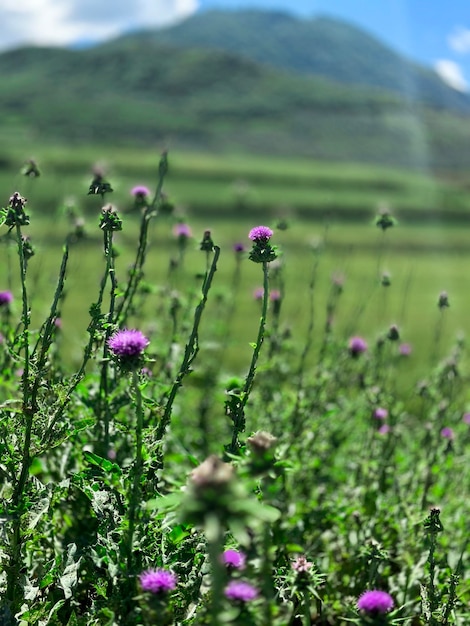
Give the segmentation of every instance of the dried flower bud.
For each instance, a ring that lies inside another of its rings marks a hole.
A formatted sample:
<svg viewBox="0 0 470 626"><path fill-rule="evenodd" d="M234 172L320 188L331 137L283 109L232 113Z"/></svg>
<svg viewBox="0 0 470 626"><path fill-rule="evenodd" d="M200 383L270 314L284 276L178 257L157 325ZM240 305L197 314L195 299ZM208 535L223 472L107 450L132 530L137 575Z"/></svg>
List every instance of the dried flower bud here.
<svg viewBox="0 0 470 626"><path fill-rule="evenodd" d="M233 466L220 460L216 455L212 455L191 472L191 480L193 485L198 489L202 490L206 487L217 487L228 483L233 479L234 471Z"/></svg>

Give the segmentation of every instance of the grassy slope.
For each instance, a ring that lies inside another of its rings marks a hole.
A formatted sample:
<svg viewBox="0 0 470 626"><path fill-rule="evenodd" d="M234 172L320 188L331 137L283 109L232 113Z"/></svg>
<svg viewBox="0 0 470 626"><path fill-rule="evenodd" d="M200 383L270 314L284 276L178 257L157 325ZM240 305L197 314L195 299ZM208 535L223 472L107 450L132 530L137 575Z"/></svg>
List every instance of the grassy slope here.
<svg viewBox="0 0 470 626"><path fill-rule="evenodd" d="M344 220L371 220L379 205L384 202L402 219L410 220L431 219L464 219L470 206L467 190L461 185L397 169L348 163L331 164L307 159L286 159L231 154L224 157L203 153L179 152L170 150L170 170L165 189L180 210L191 214L223 217L230 219L241 210L257 219L283 217L288 219L305 218L339 217ZM94 199L86 196L94 162L106 164L109 179L115 190L110 198L121 210L130 209L133 202L128 191L137 183L154 187L158 151L149 150L82 147L72 150L67 146L36 144L26 155L20 145L4 155L4 167L0 175L0 184L6 195L19 188L30 198L30 202L44 213L52 213L72 196L78 208L86 213L92 211L96 203ZM18 174L22 160L32 155L37 159L43 174L30 189Z"/></svg>
<svg viewBox="0 0 470 626"><path fill-rule="evenodd" d="M290 75L226 52L169 48L149 40L118 40L86 51L19 49L0 55L0 72L3 88L0 94L0 135L3 145L66 141L75 146L90 144L160 146L167 145L172 149L204 150L224 155L232 152L304 157L333 161L363 161L423 170L427 168L464 168L470 166L470 129L466 119L451 113L422 108L387 93L343 85L319 78Z"/></svg>

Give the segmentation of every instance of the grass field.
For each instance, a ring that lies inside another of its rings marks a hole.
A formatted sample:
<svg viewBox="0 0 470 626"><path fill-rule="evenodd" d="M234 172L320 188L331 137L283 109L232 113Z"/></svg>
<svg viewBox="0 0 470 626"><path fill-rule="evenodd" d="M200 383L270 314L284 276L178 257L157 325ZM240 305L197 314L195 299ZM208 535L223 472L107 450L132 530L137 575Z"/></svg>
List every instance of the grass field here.
<svg viewBox="0 0 470 626"><path fill-rule="evenodd" d="M383 232L374 221L377 208L344 211L342 218L267 207L220 205L199 212L194 204L177 205L174 214L159 214L146 221L155 206L132 211L128 187L152 180L136 175L116 176L116 206L124 226L100 196L86 196L90 180L64 163L65 179L47 174L37 180L16 179L6 188L19 190L30 200L12 197L3 216L0 261L3 270L0 288L0 443L2 447L0 515L9 521L0 537L0 623L15 626L31 623L46 626L202 626L317 626L376 625L466 626L469 617L468 538L465 509L468 493L469 396L467 351L469 250L463 209L458 220L436 220L436 214L416 205L409 220L403 210L398 223ZM280 196L292 185L275 170L258 174L267 186L279 176ZM247 562L244 572L224 565L227 551ZM175 236L174 228L184 220L193 236ZM208 229L217 247L199 248ZM200 188L213 193L217 188L208 174ZM364 171L355 185L367 194ZM140 271L144 239L147 243L143 277ZM29 240L36 252L24 265ZM64 193L75 193L74 214ZM177 196L177 176L169 181ZM58 268L68 249L68 265ZM368 198L378 197L372 183Z"/></svg>
<svg viewBox="0 0 470 626"><path fill-rule="evenodd" d="M352 165L234 156L219 158L209 154L170 154L170 170L165 190L176 204L173 217L157 217L151 225L145 273L151 290L145 305L149 322L164 330L166 321L153 318L168 275L169 259L178 257L177 243L172 231L175 221L187 221L195 234L186 249L184 264L172 273L173 288L195 294L199 284L194 276L204 270L204 255L197 250L204 229L210 229L222 252L214 290L219 300L208 305L215 318L233 300L240 315L235 316L232 339L226 347L227 364L236 371L245 364L257 323L258 307L252 292L261 283L255 267L243 259L240 265L241 277L235 293L232 286L236 264L233 243L247 243L247 233L255 221L268 224L276 229L276 243L282 251L282 271L277 274L285 294L281 317L282 325L290 330L295 345L302 345L307 327L311 298L310 282L314 280L313 300L316 330L324 328L326 303L332 275L340 273L345 279L344 291L335 320L335 330L345 341L351 332L365 332L373 343L393 322L400 326L404 340L413 337L413 360L418 371L427 366L431 355L437 356L429 330L442 324L438 354L442 356L459 333L467 331L465 302L469 253L465 225L468 200L463 187L407 172ZM20 153L10 152L0 179L4 189L19 190L27 197L32 219L28 230L39 252L31 261L29 273L37 299L32 315L37 324L45 315L53 292L63 244L69 225L64 207L68 205L85 218L87 238L72 248L63 311L64 336L63 347L70 362L79 356L86 333L89 303L81 295L96 292L104 265L101 236L97 225L102 203L99 197L87 196L92 163L105 162L103 150L83 148L71 152L56 146L36 150L42 176L32 181L19 174ZM129 190L137 183L154 187L156 155L143 152L118 151L107 155L108 179L116 190L105 199L114 203L124 219L124 230L115 237L120 255L117 261L117 280L124 280L138 236L139 215L133 209ZM385 200L399 219L398 226L383 234L373 223L378 208ZM439 292L445 290L450 294L451 308L441 317L436 305ZM202 334L211 346L217 339L209 321ZM391 287L380 286L381 273L390 272L392 279ZM445 207L454 219L446 220L441 200L447 198L457 199ZM4 264L8 265L8 245L0 248ZM14 287L15 277L10 285L4 274L4 287ZM282 222L288 229L277 231L275 225Z"/></svg>
<svg viewBox="0 0 470 626"><path fill-rule="evenodd" d="M282 326L290 329L294 343L300 347L305 339L312 294L309 284L314 279L313 299L316 328L319 334L325 323L327 299L333 275L344 276L344 289L335 318L335 331L346 342L350 334L361 333L372 343L394 323L400 326L403 341L413 343L412 360L418 371L428 367L431 356L436 356L434 331L443 320L442 335L437 352L440 357L444 356L459 333L468 332L466 296L470 252L467 247L465 230L455 226L423 226L400 224L384 234L370 221L363 224L321 223L294 219L286 231L275 231L275 241L282 251L281 271L273 271L274 288L281 287L285 296L280 317ZM168 311L161 312L160 302L169 288L181 291L184 299L194 303L200 281L196 276L205 271L205 258L197 246L206 227L211 230L214 239L222 250L212 298L208 305L208 317L201 334L210 345L221 340L212 326L229 302L235 302L237 313L231 329L233 336L226 349L226 367L238 373L246 362L258 323L259 307L252 292L263 283L258 268L244 258L240 262L241 278L236 288L232 286L237 263L232 244L239 242L248 245L247 237L252 221L246 218L236 220L202 219L187 215L194 237L188 244L181 266L173 272L168 283L169 259L179 257L171 219L157 218L151 227L145 273L150 292L146 297L146 325L164 333L168 325ZM86 227L88 238L74 245L71 250L62 314L64 331L63 348L71 361L80 356L88 322L89 295L97 292L104 264L101 236L96 219L88 219ZM29 275L34 294L33 321L39 323L45 316L54 289L67 227L67 221L37 216L33 210L29 231L37 247L37 255L30 262ZM125 280L138 236L138 216L124 216L124 229L115 238L120 255L117 260L117 279ZM439 292L446 290L452 306L442 313L437 306ZM384 288L379 281L383 272L390 272L392 286ZM3 262L7 265L8 247L3 244L1 251ZM18 288L16 274L12 279L13 285L6 284L4 275L4 287ZM267 220L274 227L275 220Z"/></svg>
<svg viewBox="0 0 470 626"><path fill-rule="evenodd" d="M230 217L235 211L245 210L247 219L251 216L259 218L273 214L296 215L309 219L337 216L344 220L364 219L382 203L388 203L398 216L403 215L409 221L423 219L464 220L470 208L470 201L462 174L456 180L442 179L425 170L420 174L384 167L343 163L329 163L300 159L286 159L227 154L211 155L200 153L170 153L170 168L164 190L176 205L197 215ZM0 185L2 189L20 189L42 213L52 213L68 198L73 198L85 212L93 211L97 204L85 196L93 166L99 164L103 166L114 189L111 200L122 210L131 206L130 189L138 183L154 187L159 151L94 148L32 145L27 152L7 145L4 149L3 166L0 170ZM28 189L19 173L22 164L29 157L36 158L44 175L34 181L34 189Z"/></svg>

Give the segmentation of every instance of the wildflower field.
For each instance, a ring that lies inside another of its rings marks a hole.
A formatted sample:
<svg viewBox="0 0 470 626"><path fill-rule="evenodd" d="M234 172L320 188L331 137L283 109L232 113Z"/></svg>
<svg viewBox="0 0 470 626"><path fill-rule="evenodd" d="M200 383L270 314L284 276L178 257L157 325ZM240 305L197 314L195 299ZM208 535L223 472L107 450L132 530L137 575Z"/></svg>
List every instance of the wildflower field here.
<svg viewBox="0 0 470 626"><path fill-rule="evenodd" d="M306 220L294 211L276 209L267 220L258 220L268 196L251 212L250 190L235 189L235 216L219 215L215 204L198 214L178 208L165 192L172 161L165 152L154 164L154 181L136 175L125 211L114 205L113 181L98 167L81 190L90 207L85 217L69 199L54 219L35 210L37 184L44 179L33 160L4 191L0 234L3 283L0 287L0 477L0 625L246 625L269 626L346 625L465 625L470 623L470 593L468 520L470 423L467 350L468 237L460 222L443 227L398 219L388 204L343 225L326 219ZM431 199L451 191L427 188ZM462 194L456 204L464 216L467 201Z"/></svg>

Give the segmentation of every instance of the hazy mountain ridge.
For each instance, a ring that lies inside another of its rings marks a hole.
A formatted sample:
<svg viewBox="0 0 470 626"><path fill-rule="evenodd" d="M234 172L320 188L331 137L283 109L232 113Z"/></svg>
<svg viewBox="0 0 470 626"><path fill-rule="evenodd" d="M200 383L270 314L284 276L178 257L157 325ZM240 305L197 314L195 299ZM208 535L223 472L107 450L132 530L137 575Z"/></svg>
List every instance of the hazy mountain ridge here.
<svg viewBox="0 0 470 626"><path fill-rule="evenodd" d="M311 19L301 19L286 13L254 10L240 11L223 11L217 10L199 13L171 28L134 33L125 38L140 38L183 47L198 47L228 51L276 68L309 75L321 76L338 82L389 90L409 100L422 102L431 106L470 113L470 97L446 85L434 71L405 58L362 29L337 19L322 17Z"/></svg>
<svg viewBox="0 0 470 626"><path fill-rule="evenodd" d="M246 54L161 41L162 35L187 27L191 20L159 33L136 33L84 50L41 48L21 48L0 54L0 74L3 88L0 92L0 137L22 136L23 140L122 143L203 149L219 152L232 151L305 156L332 160L371 161L409 167L463 167L470 164L470 129L462 106L458 114L435 103L431 109L403 94L389 89L353 84L255 61ZM286 17L277 13L265 15L267 20L285 29ZM212 15L207 13L198 16L198 23ZM327 48L337 49L335 41L331 40Z"/></svg>

